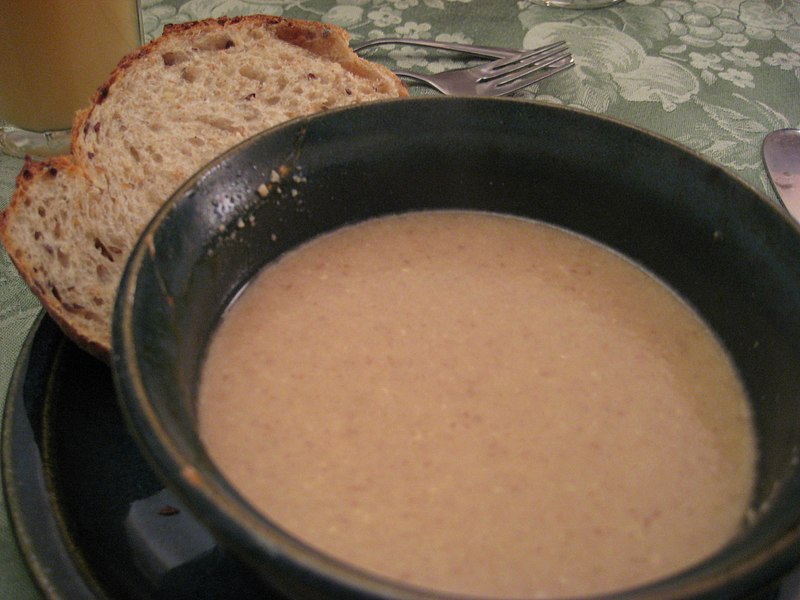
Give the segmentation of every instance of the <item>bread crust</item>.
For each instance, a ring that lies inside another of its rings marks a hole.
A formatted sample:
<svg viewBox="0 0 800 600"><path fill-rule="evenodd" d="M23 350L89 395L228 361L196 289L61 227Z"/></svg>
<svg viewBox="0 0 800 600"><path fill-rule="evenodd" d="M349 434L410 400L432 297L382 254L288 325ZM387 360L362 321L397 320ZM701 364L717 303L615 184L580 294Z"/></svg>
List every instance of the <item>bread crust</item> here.
<svg viewBox="0 0 800 600"><path fill-rule="evenodd" d="M41 276L41 267L12 229L17 225L19 213L25 211L31 187L40 181L72 172L79 176L79 170L69 156L58 156L38 162L29 157L25 157L24 164L16 178L15 187L10 204L4 211L0 212L0 239L6 249L10 259L27 285L39 300L46 311L66 335L85 351L106 363L110 357L110 347L86 332L85 327L76 326L75 314L85 310L83 306L61 301L57 286L46 277Z"/></svg>
<svg viewBox="0 0 800 600"><path fill-rule="evenodd" d="M403 98L409 94L400 80L387 68L360 58L349 47L349 34L338 26L266 15L227 17L164 26L164 34L122 58L104 83L95 91L88 106L76 113L71 131L71 154L38 161L28 157L18 175L11 202L0 215L0 239L20 275L64 333L85 351L106 362L111 359L110 318L118 281L130 250L152 214L181 182L211 157L191 158L171 171L165 167L166 187L147 196L148 176L141 175L142 181L126 180L114 172L114 151L105 139L112 119L103 113L107 102L119 102L134 79L169 48L182 47L190 55L196 44L216 43L214 36L219 33L219 51L227 50L224 33L263 30L269 36L305 50L318 58L321 70L334 63L360 81L367 81L374 98ZM136 214L118 231L111 215L129 208ZM332 103L353 104L349 89ZM216 148L214 156L242 140L231 135L230 144ZM258 129L264 129L277 124L268 120ZM98 162L103 149L107 157ZM135 141L138 134L126 132ZM146 191L138 193L137 183ZM132 127L124 122L120 129Z"/></svg>

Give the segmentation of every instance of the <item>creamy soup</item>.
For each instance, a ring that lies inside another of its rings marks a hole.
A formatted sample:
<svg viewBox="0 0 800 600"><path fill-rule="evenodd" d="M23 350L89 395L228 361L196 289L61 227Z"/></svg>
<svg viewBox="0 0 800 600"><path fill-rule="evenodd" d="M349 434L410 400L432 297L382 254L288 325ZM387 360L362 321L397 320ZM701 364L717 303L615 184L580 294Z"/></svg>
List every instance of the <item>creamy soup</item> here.
<svg viewBox="0 0 800 600"><path fill-rule="evenodd" d="M320 550L375 574L440 591L503 597L570 596L616 590L665 576L703 559L725 544L741 528L755 476L755 441L747 399L730 359L702 321L661 282L612 251L571 233L529 220L474 212L442 211L387 217L340 229L292 251L260 273L226 313L210 345L199 391L200 432L212 459L248 500L285 529Z"/></svg>

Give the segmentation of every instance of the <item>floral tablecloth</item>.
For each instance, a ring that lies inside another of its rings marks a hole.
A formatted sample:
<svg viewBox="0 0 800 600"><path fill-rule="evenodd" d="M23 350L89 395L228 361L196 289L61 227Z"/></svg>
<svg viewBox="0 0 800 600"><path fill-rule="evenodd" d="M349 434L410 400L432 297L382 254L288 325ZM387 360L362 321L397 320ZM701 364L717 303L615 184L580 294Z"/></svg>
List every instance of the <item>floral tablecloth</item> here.
<svg viewBox="0 0 800 600"><path fill-rule="evenodd" d="M149 39L159 34L164 24L225 15L263 13L328 22L349 29L354 42L385 36L415 37L488 45L532 48L561 38L569 42L577 67L516 94L523 98L576 107L611 116L670 138L723 165L776 201L761 161L761 141L773 129L800 126L800 0L629 0L605 9L576 11L544 7L527 0L212 0L142 0L145 36ZM4 250L0 249L0 399L4 399L16 358L40 306L20 281ZM4 505L0 500L0 598L24 599L41 597L26 572L13 540ZM367 56L386 65L434 73L464 65L462 57L426 49L394 46L371 50ZM7 204L21 160L0 155L0 208ZM412 94L434 93L416 85L410 87Z"/></svg>

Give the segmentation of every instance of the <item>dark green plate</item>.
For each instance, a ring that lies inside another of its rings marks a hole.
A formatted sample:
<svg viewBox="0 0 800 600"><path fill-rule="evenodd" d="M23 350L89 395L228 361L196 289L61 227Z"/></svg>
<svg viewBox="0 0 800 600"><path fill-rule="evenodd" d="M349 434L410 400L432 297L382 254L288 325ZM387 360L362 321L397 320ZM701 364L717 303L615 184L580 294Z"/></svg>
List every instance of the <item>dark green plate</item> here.
<svg viewBox="0 0 800 600"><path fill-rule="evenodd" d="M249 573L217 546L214 540L155 477L127 431L117 406L110 370L67 340L50 318L42 316L33 329L20 356L8 396L3 425L3 471L4 487L15 535L36 582L46 597L70 600L105 598L192 599L265 598L262 587L257 594Z"/></svg>

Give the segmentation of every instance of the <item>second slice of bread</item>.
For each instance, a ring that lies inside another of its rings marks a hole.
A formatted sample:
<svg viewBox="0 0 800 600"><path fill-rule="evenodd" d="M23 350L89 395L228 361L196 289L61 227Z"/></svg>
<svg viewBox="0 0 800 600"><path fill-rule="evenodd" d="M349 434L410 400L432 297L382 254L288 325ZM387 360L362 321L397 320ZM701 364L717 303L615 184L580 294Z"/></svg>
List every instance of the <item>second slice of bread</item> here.
<svg viewBox="0 0 800 600"><path fill-rule="evenodd" d="M165 27L163 36L124 58L95 96L90 107L76 115L70 155L38 162L26 158L10 205L0 217L0 237L17 269L60 327L83 348L105 361L109 358L112 309L122 270L141 231L172 192L201 166L225 150L260 131L290 119L334 107L408 95L404 85L386 68L359 58L349 47L347 32L335 26L259 15L244 17L215 19Z"/></svg>

